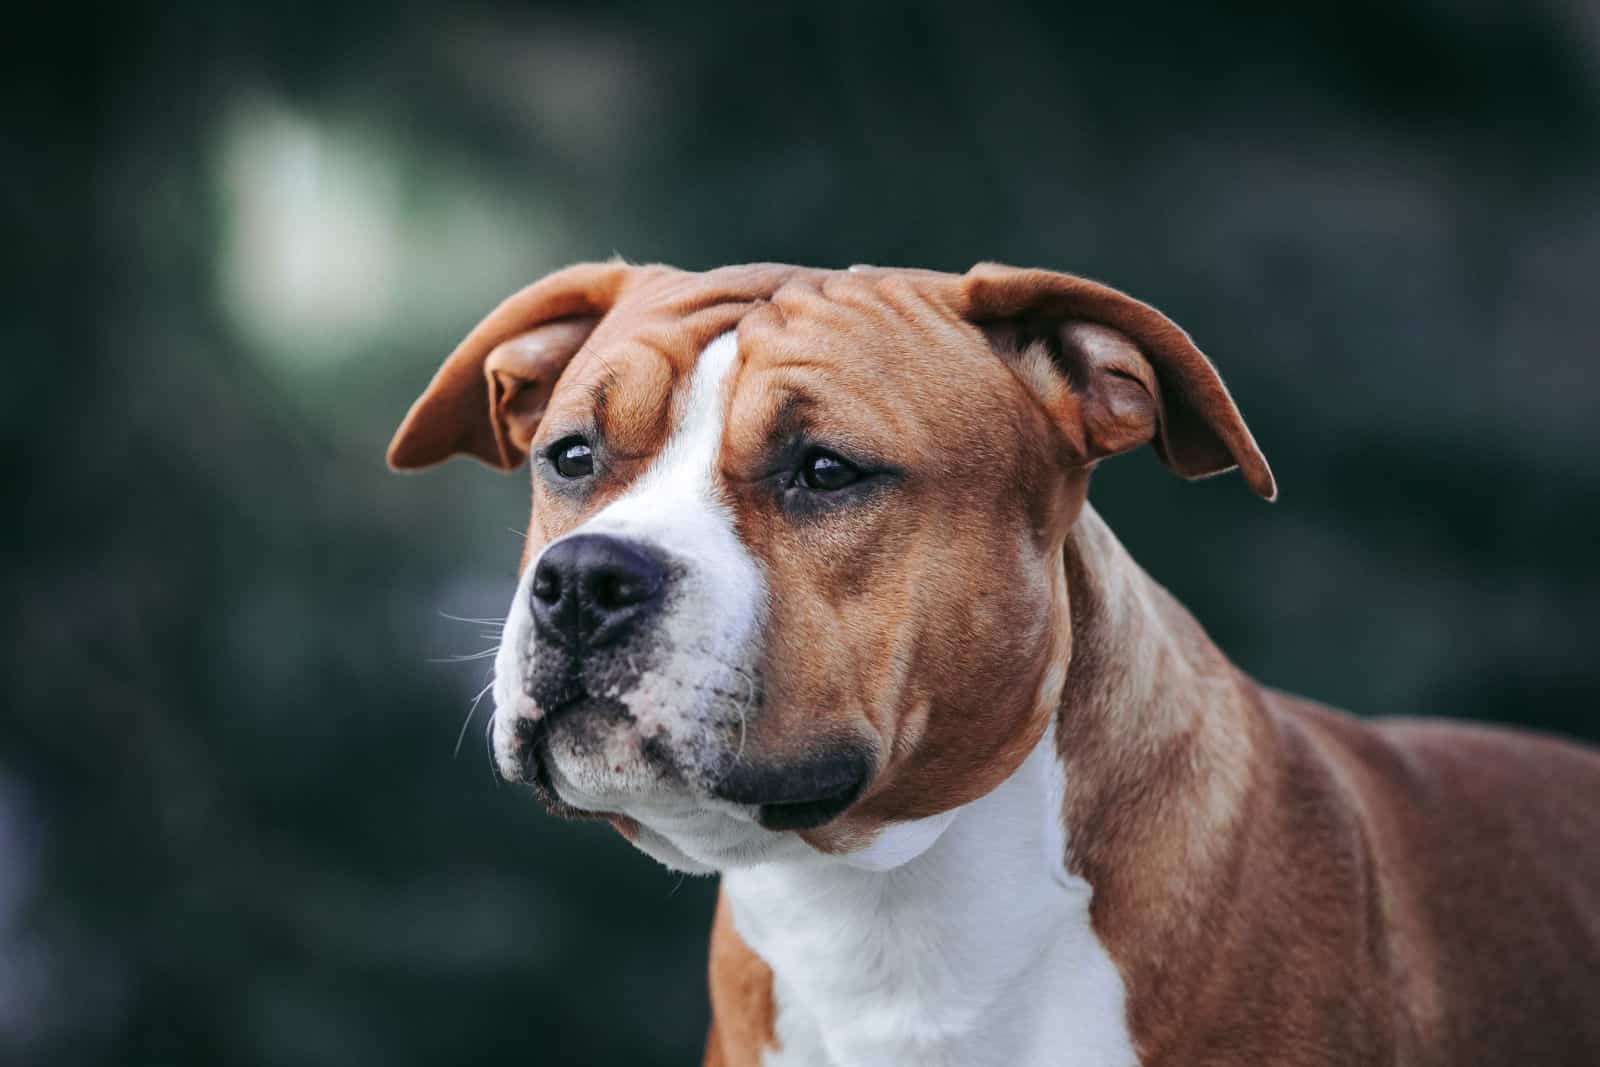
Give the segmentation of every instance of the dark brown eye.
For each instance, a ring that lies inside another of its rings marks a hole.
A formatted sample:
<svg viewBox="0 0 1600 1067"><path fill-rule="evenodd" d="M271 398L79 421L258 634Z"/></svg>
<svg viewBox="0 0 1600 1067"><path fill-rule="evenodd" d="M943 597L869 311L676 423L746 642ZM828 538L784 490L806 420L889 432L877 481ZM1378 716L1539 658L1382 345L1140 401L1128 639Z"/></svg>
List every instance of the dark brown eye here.
<svg viewBox="0 0 1600 1067"><path fill-rule="evenodd" d="M802 461L799 476L801 484L812 491L829 492L846 488L860 479L862 472L852 464L831 452L815 449L806 454Z"/></svg>
<svg viewBox="0 0 1600 1067"><path fill-rule="evenodd" d="M582 437L572 436L559 441L549 449L549 456L552 464L559 475L567 479L575 479L590 476L593 472L593 454L590 446Z"/></svg>

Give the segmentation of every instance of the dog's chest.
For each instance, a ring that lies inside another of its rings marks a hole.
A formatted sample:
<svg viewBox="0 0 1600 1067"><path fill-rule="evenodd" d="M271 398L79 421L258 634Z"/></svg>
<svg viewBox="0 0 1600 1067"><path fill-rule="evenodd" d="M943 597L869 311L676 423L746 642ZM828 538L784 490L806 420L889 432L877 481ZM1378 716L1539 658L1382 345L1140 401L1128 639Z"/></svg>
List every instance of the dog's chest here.
<svg viewBox="0 0 1600 1067"><path fill-rule="evenodd" d="M1064 872L1059 769L1049 734L1034 753L997 791L962 809L926 851L892 870L867 870L831 859L802 864L770 865L723 876L740 937L774 970L775 1047L766 1052L766 1065L829 1064L845 1067L882 1064L979 1065L1071 1064L1086 1067L1128 1067L1137 1063L1126 1028L1122 980L1089 926L1090 886ZM917 835L915 826L889 834Z"/></svg>

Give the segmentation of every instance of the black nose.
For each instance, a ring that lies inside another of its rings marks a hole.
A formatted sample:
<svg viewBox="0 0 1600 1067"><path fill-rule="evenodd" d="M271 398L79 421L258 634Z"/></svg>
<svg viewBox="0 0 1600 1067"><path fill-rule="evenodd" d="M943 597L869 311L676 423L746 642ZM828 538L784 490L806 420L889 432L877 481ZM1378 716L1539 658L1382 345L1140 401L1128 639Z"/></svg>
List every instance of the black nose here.
<svg viewBox="0 0 1600 1067"><path fill-rule="evenodd" d="M652 613L661 601L667 569L657 557L641 547L618 538L597 534L582 534L562 539L544 551L537 563L531 586L531 608L540 636L578 651L598 648L622 640L638 621Z"/></svg>

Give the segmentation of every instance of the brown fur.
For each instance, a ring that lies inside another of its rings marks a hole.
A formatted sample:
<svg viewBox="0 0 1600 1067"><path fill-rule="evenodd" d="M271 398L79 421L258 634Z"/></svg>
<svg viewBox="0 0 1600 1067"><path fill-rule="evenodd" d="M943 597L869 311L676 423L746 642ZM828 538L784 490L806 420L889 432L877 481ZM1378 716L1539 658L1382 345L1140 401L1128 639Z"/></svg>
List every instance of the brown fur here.
<svg viewBox="0 0 1600 1067"><path fill-rule="evenodd" d="M1600 756L1547 740L1457 726L1370 725L1258 687L1229 664L1190 616L1131 561L1085 501L1089 471L1098 460L1149 440L1175 472L1196 478L1237 466L1253 489L1270 499L1274 478L1220 379L1184 332L1148 306L1083 278L985 265L963 276L873 269L844 273L765 265L694 274L614 263L569 268L512 297L467 337L411 412L390 450L396 467L422 466L462 451L504 468L570 433L599 431L611 460L585 499L557 497L537 480L524 562L626 489L663 445L696 355L716 335L737 328L741 360L726 416L720 480L741 537L775 591L766 623L761 714L750 717L749 751L768 761L797 760L844 741L874 751L877 767L865 794L839 818L803 836L824 852L854 848L890 822L937 813L983 795L1011 773L1056 716L1071 867L1093 886L1092 923L1126 982L1128 1023L1144 1064L1600 1063ZM801 430L898 471L893 489L811 522L776 511L762 478L774 439ZM754 1063L773 1040L772 972L739 940L723 905L712 938L710 1063Z"/></svg>
<svg viewBox="0 0 1600 1067"><path fill-rule="evenodd" d="M775 1011L771 970L740 938L734 927L731 909L726 899L719 897L711 936L708 973L713 1022L708 1034L705 1058L706 1067L740 1067L747 1064L757 1064L763 1051L779 1047L774 1031Z"/></svg>
<svg viewBox="0 0 1600 1067"><path fill-rule="evenodd" d="M1293 697L1262 690L1225 661L1183 609L1143 574L1091 513L1076 529L1066 556L1077 638L1058 739L1067 770L1071 864L1095 888L1093 923L1126 978L1130 1026L1145 1064L1584 1064L1600 1056L1600 863L1600 756L1542 738L1470 727L1405 723L1370 725Z"/></svg>
<svg viewBox="0 0 1600 1067"><path fill-rule="evenodd" d="M1027 579L1059 545L1073 501L1058 472L1065 457L1047 421L1003 363L980 343L972 326L940 310L922 288L885 276L835 275L791 282L740 325L740 349L748 353L727 425L728 479L742 538L782 596L773 598L764 666L769 726L761 745L776 758L801 755L820 738L864 737L879 754L880 770L867 793L847 815L805 836L823 850L849 846L890 820L934 813L992 790L1029 751L1046 724L1034 703L1054 626L1052 590ZM795 523L761 505L743 457L759 457L775 413L797 405L807 429L821 439L857 447L906 472L898 489L826 523ZM995 514L1027 514L1033 521L1002 531L980 518ZM971 677L995 678L988 692L972 692Z"/></svg>

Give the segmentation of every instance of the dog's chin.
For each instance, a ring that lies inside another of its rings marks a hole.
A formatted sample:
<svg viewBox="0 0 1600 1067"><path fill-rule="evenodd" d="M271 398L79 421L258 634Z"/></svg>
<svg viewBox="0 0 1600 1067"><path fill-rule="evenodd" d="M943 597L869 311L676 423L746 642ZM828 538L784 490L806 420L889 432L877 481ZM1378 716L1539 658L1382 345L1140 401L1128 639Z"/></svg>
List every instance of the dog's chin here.
<svg viewBox="0 0 1600 1067"><path fill-rule="evenodd" d="M522 779L530 783L543 802L556 814L594 816L623 813L642 802L686 801L689 793L681 771L656 751L660 747L621 732L600 734L581 726L573 730L561 721L529 738L522 755Z"/></svg>
<svg viewBox="0 0 1600 1067"><path fill-rule="evenodd" d="M565 738L558 729L542 740L535 750L533 782L563 805L589 813L624 814L643 822L695 816L712 809L773 833L817 829L842 815L860 795L871 775L869 760L851 752L795 766L767 767L735 764L708 786L698 786L670 758L651 751L648 741L637 758L613 743L597 750L590 742Z"/></svg>
<svg viewBox="0 0 1600 1067"><path fill-rule="evenodd" d="M696 874L716 873L783 859L797 859L809 853L797 836L765 827L759 806L734 803L688 787L679 779L665 777L649 788L641 787L635 775L617 775L614 767L601 774L589 759L573 761L556 746L535 759L531 781L548 811L564 817L585 818L625 816L634 826L624 834L636 848L673 870Z"/></svg>
<svg viewBox="0 0 1600 1067"><path fill-rule="evenodd" d="M870 779L873 763L867 751L845 744L829 746L828 755L797 761L761 762L718 748L706 732L697 731L675 744L668 733L651 727L615 704L584 698L536 718L521 717L496 740L506 747L496 753L502 766L515 763L516 779L528 783L549 813L568 818L624 817L638 828L627 835L638 848L674 869L697 872L734 869L808 853L798 834L833 822L854 804Z"/></svg>
<svg viewBox="0 0 1600 1067"><path fill-rule="evenodd" d="M549 814L564 818L584 819L589 818L602 818L611 813L599 806L585 806L589 802L554 768L548 745L542 741L523 755L523 771L521 780L531 787L537 799Z"/></svg>
<svg viewBox="0 0 1600 1067"><path fill-rule="evenodd" d="M627 817L636 828L626 835L634 846L670 868L690 873L715 873L815 855L795 832L821 826L842 814L859 793L864 780L854 775L822 779L807 773L797 785L788 775L775 779L772 773L722 775L710 788L694 785L680 772L662 767L658 760L636 759L632 764L597 759L597 751L587 746L566 744L559 730L542 739L531 755L528 779L550 813L571 818Z"/></svg>

